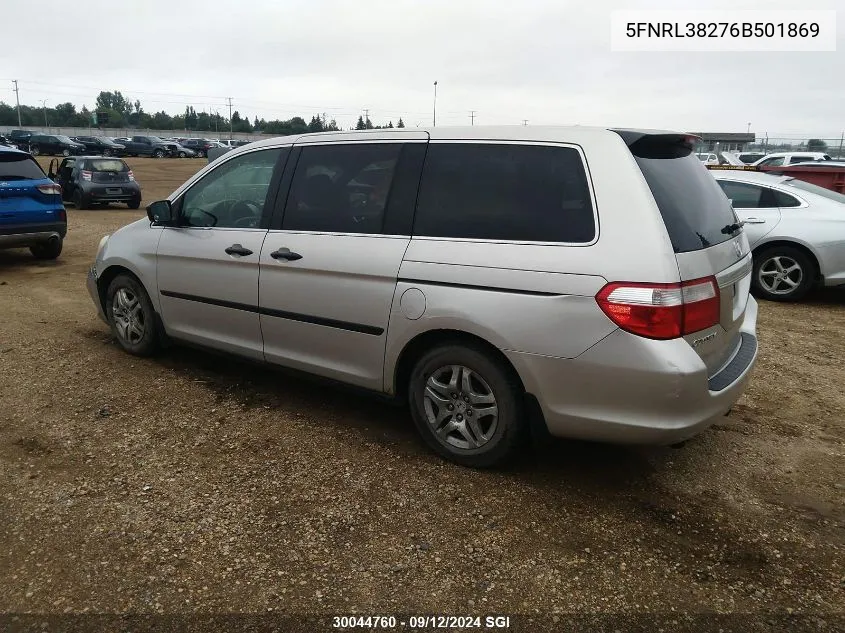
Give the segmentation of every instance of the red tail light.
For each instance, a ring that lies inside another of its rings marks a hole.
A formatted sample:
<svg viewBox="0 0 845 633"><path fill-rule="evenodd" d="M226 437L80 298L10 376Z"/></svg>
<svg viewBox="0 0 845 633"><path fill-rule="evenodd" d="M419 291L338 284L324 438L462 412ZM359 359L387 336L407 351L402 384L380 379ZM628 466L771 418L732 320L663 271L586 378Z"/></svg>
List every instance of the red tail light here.
<svg viewBox="0 0 845 633"><path fill-rule="evenodd" d="M720 311L720 295L717 281L714 276L680 283L656 284L629 282L615 282L607 284L596 296L596 301L604 313L622 329L641 336L654 339L672 339L716 325L719 321Z"/></svg>
<svg viewBox="0 0 845 633"><path fill-rule="evenodd" d="M67 221L67 216L66 211L64 208L58 212L58 217L60 221L65 222Z"/></svg>
<svg viewBox="0 0 845 633"><path fill-rule="evenodd" d="M128 178L130 181L134 181L135 179L134 175L132 170L129 170L128 173Z"/></svg>
<svg viewBox="0 0 845 633"><path fill-rule="evenodd" d="M88 181L92 181L92 173L93 172L84 170L80 172L83 180Z"/></svg>
<svg viewBox="0 0 845 633"><path fill-rule="evenodd" d="M38 185L37 188L40 192L46 195L61 195L62 189L60 185L54 183L52 184L48 184Z"/></svg>

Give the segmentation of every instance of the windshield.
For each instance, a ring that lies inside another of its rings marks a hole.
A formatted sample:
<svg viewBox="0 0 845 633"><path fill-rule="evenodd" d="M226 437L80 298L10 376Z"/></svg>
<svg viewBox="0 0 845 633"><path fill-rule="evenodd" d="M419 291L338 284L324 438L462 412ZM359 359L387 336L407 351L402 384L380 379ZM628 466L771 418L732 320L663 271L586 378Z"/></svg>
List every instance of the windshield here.
<svg viewBox="0 0 845 633"><path fill-rule="evenodd" d="M94 159L86 161L86 167L93 171L102 172L121 172L128 171L128 167L122 160L116 159Z"/></svg>
<svg viewBox="0 0 845 633"><path fill-rule="evenodd" d="M164 142L161 138L154 136L148 136L146 138L155 143L162 143Z"/></svg>
<svg viewBox="0 0 845 633"><path fill-rule="evenodd" d="M845 204L845 195L802 180L795 179L791 179L783 182L783 184L824 197L837 202Z"/></svg>
<svg viewBox="0 0 845 633"><path fill-rule="evenodd" d="M24 180L45 179L45 175L35 160L28 155L10 152L8 153L0 153L0 180Z"/></svg>
<svg viewBox="0 0 845 633"><path fill-rule="evenodd" d="M76 143L67 136L57 135L56 138L60 141L66 143Z"/></svg>

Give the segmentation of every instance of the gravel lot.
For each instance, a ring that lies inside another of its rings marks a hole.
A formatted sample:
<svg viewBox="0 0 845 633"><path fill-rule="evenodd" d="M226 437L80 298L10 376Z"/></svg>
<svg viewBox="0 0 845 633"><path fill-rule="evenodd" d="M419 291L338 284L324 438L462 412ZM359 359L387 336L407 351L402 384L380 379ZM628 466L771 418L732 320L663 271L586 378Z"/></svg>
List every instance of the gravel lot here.
<svg viewBox="0 0 845 633"><path fill-rule="evenodd" d="M815 614L814 626L845 627L845 392L845 292L823 291L801 305L760 304L761 357L750 389L728 417L681 448L631 448L561 441L540 449L506 472L477 472L449 465L425 451L405 410L292 376L177 347L156 359L136 359L121 352L95 314L83 284L99 238L142 214L118 208L80 212L70 207L65 250L57 262L37 262L25 251L0 251L0 609L4 613L254 613L323 614L366 613L543 614L550 629L554 614L620 613L620 631L633 614L710 613L748 614L739 631L775 616ZM205 161L129 159L149 201L167 194Z"/></svg>

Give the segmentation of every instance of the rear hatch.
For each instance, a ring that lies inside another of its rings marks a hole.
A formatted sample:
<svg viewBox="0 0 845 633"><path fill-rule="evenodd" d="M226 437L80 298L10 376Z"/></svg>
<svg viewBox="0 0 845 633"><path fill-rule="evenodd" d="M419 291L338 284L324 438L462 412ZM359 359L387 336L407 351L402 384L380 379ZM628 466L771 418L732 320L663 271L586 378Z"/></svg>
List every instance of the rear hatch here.
<svg viewBox="0 0 845 633"><path fill-rule="evenodd" d="M693 152L695 137L677 134L645 134L641 132L619 131L628 145L650 188L661 214L674 250L681 282L715 277L719 291L719 324L684 336L704 362L711 377L729 362L740 346L740 327L744 319L751 283L751 257L748 241L728 200L714 179Z"/></svg>
<svg viewBox="0 0 845 633"><path fill-rule="evenodd" d="M107 158L86 159L85 171L91 171L92 177L92 182L103 184L124 183L130 182L131 178L131 173L127 165L121 159Z"/></svg>
<svg viewBox="0 0 845 633"><path fill-rule="evenodd" d="M47 178L35 160L28 154L15 152L0 152L0 228L21 225L60 221L56 214L56 209L61 207L60 196L54 193L43 193L38 187L54 189L56 185Z"/></svg>

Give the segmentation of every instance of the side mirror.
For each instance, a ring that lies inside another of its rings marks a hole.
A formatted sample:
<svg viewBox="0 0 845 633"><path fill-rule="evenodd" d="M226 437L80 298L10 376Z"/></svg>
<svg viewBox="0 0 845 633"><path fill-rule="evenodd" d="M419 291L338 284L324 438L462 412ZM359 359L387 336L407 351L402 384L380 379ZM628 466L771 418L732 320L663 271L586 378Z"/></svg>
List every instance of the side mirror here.
<svg viewBox="0 0 845 633"><path fill-rule="evenodd" d="M174 225L174 220L172 206L170 200L162 200L151 203L147 208L147 213L148 217L152 223L164 226Z"/></svg>

